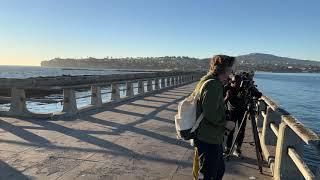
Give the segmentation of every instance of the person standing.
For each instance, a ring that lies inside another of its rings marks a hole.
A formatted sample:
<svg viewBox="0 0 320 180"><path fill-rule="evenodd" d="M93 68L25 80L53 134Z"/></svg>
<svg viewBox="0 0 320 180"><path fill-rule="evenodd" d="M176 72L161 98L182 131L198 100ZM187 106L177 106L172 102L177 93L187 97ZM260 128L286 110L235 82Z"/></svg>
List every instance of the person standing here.
<svg viewBox="0 0 320 180"><path fill-rule="evenodd" d="M228 111L230 120L238 124L239 132L238 137L236 142L236 151L232 152L235 156L239 157L241 154L241 148L245 134L245 131L246 121L244 121L241 128L239 127L241 123L246 110L245 99L242 97L241 92L240 86L242 81L241 77L238 75L236 75L232 77L232 78L230 87L227 89L225 98L225 102L227 106ZM235 130L233 129L229 134L227 140L227 148L225 153L228 154L230 153L230 149L232 145L234 137L233 137Z"/></svg>
<svg viewBox="0 0 320 180"><path fill-rule="evenodd" d="M199 91L201 86L207 79L213 79L206 84L201 93L198 103L197 115L203 113L204 117L195 133L195 137L194 141L195 147L195 154L199 155L195 158L194 163L198 163L200 164L194 164L194 167L198 167L198 170L194 170L193 174L200 180L211 180L209 179L219 180L223 177L225 170L225 166L223 158L223 150L222 143L226 128L230 130L234 128L234 122L228 123L227 124L225 111L226 111L223 94L223 84L228 78L235 60L234 57L223 55L216 55L211 59L209 73L203 77L202 77L195 89L195 93Z"/></svg>

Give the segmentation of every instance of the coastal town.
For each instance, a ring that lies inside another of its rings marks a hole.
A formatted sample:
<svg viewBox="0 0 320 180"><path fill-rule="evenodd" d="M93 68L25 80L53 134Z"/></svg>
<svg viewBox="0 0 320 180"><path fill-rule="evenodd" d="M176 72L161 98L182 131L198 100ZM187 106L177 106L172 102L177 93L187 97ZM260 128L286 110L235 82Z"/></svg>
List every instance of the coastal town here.
<svg viewBox="0 0 320 180"><path fill-rule="evenodd" d="M56 58L46 61L41 62L41 67L51 67L74 68L87 68L110 69L120 69L151 70L181 70L185 71L194 70L202 71L207 70L210 59L206 58L202 59L185 56L165 56L163 57L130 57L120 58L108 57L99 59L91 57L75 59L67 58ZM237 70L252 70L270 72L320 72L320 62L316 61L302 60L282 57L266 54L255 53L252 54L237 56Z"/></svg>

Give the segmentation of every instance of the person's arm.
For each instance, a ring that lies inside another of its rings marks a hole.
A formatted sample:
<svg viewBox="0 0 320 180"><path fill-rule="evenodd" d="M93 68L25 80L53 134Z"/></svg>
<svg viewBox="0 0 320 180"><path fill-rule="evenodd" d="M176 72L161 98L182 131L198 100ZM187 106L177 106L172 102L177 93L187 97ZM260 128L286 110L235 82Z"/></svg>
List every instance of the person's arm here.
<svg viewBox="0 0 320 180"><path fill-rule="evenodd" d="M226 95L224 98L224 102L227 102L231 96L231 91L229 90L227 90Z"/></svg>
<svg viewBox="0 0 320 180"><path fill-rule="evenodd" d="M203 92L202 97L202 107L204 115L205 118L211 123L216 126L223 126L225 125L225 121L221 119L222 113L226 113L220 111L224 111L220 109L220 104L223 98L222 96L223 94L223 90L220 84L217 84L220 82L213 81L211 82L209 82Z"/></svg>

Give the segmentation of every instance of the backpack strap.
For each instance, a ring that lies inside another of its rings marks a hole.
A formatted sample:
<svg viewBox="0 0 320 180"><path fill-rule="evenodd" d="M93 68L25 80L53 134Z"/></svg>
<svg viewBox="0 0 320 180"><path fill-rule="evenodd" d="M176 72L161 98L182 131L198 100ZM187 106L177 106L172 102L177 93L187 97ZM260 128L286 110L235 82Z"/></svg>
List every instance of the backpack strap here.
<svg viewBox="0 0 320 180"><path fill-rule="evenodd" d="M209 79L204 82L203 83L200 88L199 91L197 91L194 98L197 100L199 100L202 92L204 88L209 82L215 80L213 79Z"/></svg>
<svg viewBox="0 0 320 180"><path fill-rule="evenodd" d="M200 90L196 93L195 98L195 100L199 100L202 92L204 88L209 82L215 80L213 79L209 79L205 81L201 86ZM193 132L199 127L200 123L204 117L203 111L197 119L194 125L191 130L191 134Z"/></svg>

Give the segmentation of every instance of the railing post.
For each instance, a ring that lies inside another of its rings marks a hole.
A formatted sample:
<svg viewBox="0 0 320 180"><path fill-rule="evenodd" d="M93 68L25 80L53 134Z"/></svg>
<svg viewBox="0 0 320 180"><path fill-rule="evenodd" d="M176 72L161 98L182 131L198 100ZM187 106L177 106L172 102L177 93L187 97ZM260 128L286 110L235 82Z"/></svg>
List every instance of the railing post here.
<svg viewBox="0 0 320 180"><path fill-rule="evenodd" d="M63 89L63 98L64 96L63 103L63 109L62 111L66 113L71 115L76 114L78 110L77 107L75 92L73 89L69 89L69 88L67 89Z"/></svg>
<svg viewBox="0 0 320 180"><path fill-rule="evenodd" d="M171 86L175 86L175 77L173 77L175 76L171 77Z"/></svg>
<svg viewBox="0 0 320 180"><path fill-rule="evenodd" d="M161 89L165 88L165 78L162 78L161 81Z"/></svg>
<svg viewBox="0 0 320 180"><path fill-rule="evenodd" d="M139 80L138 83L138 92L139 94L143 94L144 92L144 80Z"/></svg>
<svg viewBox="0 0 320 180"><path fill-rule="evenodd" d="M175 79L175 85L179 85L180 84L179 81L179 76L176 76Z"/></svg>
<svg viewBox="0 0 320 180"><path fill-rule="evenodd" d="M262 134L262 140L265 145L276 145L277 141L277 137L272 130L270 126L271 123L275 123L278 118L278 122L281 121L281 117L279 114L279 113L273 111L271 107L267 107L266 114L266 115L263 121Z"/></svg>
<svg viewBox="0 0 320 180"><path fill-rule="evenodd" d="M129 97L133 97L134 96L134 92L133 83L131 81L127 81L129 82L126 82L126 96Z"/></svg>
<svg viewBox="0 0 320 180"><path fill-rule="evenodd" d="M179 84L183 84L183 76L181 74L179 77Z"/></svg>
<svg viewBox="0 0 320 180"><path fill-rule="evenodd" d="M100 86L96 86L95 85L91 86L91 94L92 92L91 99L91 105L93 105L97 107L101 107L102 105L101 91L101 87Z"/></svg>
<svg viewBox="0 0 320 180"><path fill-rule="evenodd" d="M147 91L149 92L153 91L153 89L152 80L150 79L148 79L147 84Z"/></svg>
<svg viewBox="0 0 320 180"><path fill-rule="evenodd" d="M111 86L111 100L119 100L120 98L120 93L119 84L117 83L112 83Z"/></svg>
<svg viewBox="0 0 320 180"><path fill-rule="evenodd" d="M167 79L166 86L169 87L170 85L170 77L167 77Z"/></svg>
<svg viewBox="0 0 320 180"><path fill-rule="evenodd" d="M303 142L293 130L284 122L282 122L279 127L278 141L277 142L275 158L274 179L278 180L297 179L302 179L302 176L300 172L294 163L291 159L288 154L288 147L294 148L299 155L302 156L303 150Z"/></svg>
<svg viewBox="0 0 320 180"><path fill-rule="evenodd" d="M157 77L155 80L155 90L159 90L160 88L159 83L159 79Z"/></svg>
<svg viewBox="0 0 320 180"><path fill-rule="evenodd" d="M29 112L27 109L26 104L26 99L25 90L23 89L12 88L11 91L11 98L10 113L14 115L21 115L25 114Z"/></svg>

